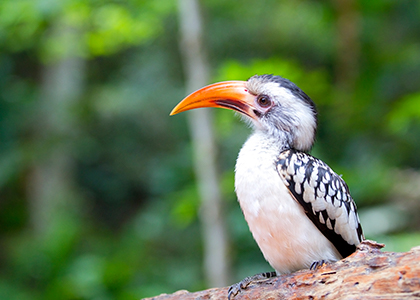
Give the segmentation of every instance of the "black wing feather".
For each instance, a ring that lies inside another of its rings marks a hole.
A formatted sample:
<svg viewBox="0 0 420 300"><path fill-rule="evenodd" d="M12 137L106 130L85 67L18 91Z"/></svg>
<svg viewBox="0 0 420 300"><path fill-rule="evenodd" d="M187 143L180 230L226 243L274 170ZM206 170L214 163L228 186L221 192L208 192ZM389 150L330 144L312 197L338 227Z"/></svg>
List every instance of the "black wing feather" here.
<svg viewBox="0 0 420 300"><path fill-rule="evenodd" d="M344 180L322 161L308 154L295 150L291 149L282 152L279 156L277 163L277 171L284 181L294 199L304 208L306 214L315 225L334 246L343 257L347 257L355 251L358 244L364 239L362 230L354 201L351 197L348 187Z"/></svg>

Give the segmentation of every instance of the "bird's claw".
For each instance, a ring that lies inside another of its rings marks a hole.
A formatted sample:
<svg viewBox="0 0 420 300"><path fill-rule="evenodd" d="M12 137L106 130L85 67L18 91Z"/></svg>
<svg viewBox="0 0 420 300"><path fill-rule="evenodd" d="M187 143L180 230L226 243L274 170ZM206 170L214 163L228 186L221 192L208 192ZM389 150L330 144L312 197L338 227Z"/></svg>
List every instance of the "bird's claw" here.
<svg viewBox="0 0 420 300"><path fill-rule="evenodd" d="M310 269L311 270L317 270L321 268L322 267L327 264L327 261L325 260L318 260L320 261L315 261L311 264Z"/></svg>
<svg viewBox="0 0 420 300"><path fill-rule="evenodd" d="M235 297L238 293L240 293L242 289L244 289L245 288L241 287L241 282L234 284L229 287L228 294L228 300L234 299L231 297Z"/></svg>
<svg viewBox="0 0 420 300"><path fill-rule="evenodd" d="M257 275L247 277L242 280L239 282L231 286L230 287L228 291L228 300L230 300L243 290L245 290L251 283L262 280L278 276L276 272L264 272L266 273L255 274Z"/></svg>
<svg viewBox="0 0 420 300"><path fill-rule="evenodd" d="M247 277L239 282L230 286L228 292L228 300L230 300L242 291L246 289L250 283L254 281L253 276L249 276L251 277Z"/></svg>

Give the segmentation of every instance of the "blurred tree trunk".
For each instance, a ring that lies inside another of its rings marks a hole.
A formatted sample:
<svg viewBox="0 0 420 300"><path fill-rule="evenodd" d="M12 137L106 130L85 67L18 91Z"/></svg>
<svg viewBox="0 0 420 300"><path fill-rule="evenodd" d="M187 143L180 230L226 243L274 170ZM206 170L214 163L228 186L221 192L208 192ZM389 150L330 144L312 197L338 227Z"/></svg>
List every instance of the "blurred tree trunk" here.
<svg viewBox="0 0 420 300"><path fill-rule="evenodd" d="M353 121L355 117L359 112L354 111L356 107L355 89L360 75L360 38L359 34L360 16L358 5L356 0L334 0L332 1L336 14L336 43L335 66L335 83L333 91L334 105L334 114L336 117L336 129L340 132L349 126L349 122Z"/></svg>
<svg viewBox="0 0 420 300"><path fill-rule="evenodd" d="M72 142L76 141L77 123L74 116L75 105L82 92L84 84L85 62L81 57L70 56L53 63L46 64L42 71L42 83L40 95L38 122L34 128L36 156L34 160L34 165L28 183L27 192L30 208L30 220L35 233L41 236L45 235L58 222L63 222L75 212L78 208L73 176ZM63 36L74 38L76 33L72 29L57 22L52 29L52 38L58 38L62 40ZM74 40L69 40L60 46L64 49L70 49ZM70 54L71 50L67 50Z"/></svg>
<svg viewBox="0 0 420 300"><path fill-rule="evenodd" d="M227 232L222 208L223 204L220 188L220 177L217 167L217 149L213 130L212 109L200 109L188 112L188 118L193 147L195 171L198 183L201 200L200 216L203 233L205 274L207 282L210 286L225 286L229 281L230 268L228 248ZM209 83L209 69L202 39L203 32L198 0L179 0L180 47L183 58L188 92L191 92Z"/></svg>
<svg viewBox="0 0 420 300"><path fill-rule="evenodd" d="M337 85L344 91L351 92L353 91L359 76L359 69L360 49L361 47L359 37L360 15L356 0L334 0L333 3L334 3L337 15L337 43L336 66L336 75Z"/></svg>

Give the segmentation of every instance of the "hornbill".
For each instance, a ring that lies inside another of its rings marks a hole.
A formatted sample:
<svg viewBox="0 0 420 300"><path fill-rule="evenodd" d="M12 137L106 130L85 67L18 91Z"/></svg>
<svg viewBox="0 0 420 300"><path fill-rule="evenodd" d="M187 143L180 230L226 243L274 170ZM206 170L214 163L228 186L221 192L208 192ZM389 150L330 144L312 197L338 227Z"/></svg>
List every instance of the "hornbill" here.
<svg viewBox="0 0 420 300"><path fill-rule="evenodd" d="M314 143L317 126L317 111L314 103L309 96L293 83L283 77L271 75L256 75L245 81L229 81L216 83L197 90L185 98L172 110L171 115L184 111L204 107L217 107L230 109L240 113L252 126L254 130L241 149L237 158L235 174L235 189L239 203L252 234L265 258L276 271L259 274L248 277L230 288L228 298L235 295L253 281L308 268L315 268L326 262L334 262L350 255L364 238L355 204L344 180L322 161L308 154Z"/></svg>

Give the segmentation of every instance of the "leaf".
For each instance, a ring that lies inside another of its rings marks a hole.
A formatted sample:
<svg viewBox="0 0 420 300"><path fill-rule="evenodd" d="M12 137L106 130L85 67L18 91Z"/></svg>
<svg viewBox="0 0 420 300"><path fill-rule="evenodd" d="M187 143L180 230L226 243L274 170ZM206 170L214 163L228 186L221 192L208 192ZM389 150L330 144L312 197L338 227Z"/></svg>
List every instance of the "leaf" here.
<svg viewBox="0 0 420 300"><path fill-rule="evenodd" d="M415 93L404 97L398 102L397 102L395 106L388 116L388 127L391 132L397 134L402 134L407 132L413 122L420 122L420 93Z"/></svg>

